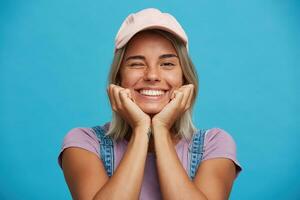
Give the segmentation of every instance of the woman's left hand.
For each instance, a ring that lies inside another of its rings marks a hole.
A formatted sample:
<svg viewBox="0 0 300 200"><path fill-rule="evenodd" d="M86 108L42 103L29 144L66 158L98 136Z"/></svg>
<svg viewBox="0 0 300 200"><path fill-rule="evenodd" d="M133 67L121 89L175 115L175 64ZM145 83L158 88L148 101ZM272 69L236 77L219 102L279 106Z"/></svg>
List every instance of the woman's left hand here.
<svg viewBox="0 0 300 200"><path fill-rule="evenodd" d="M190 108L194 93L194 85L192 84L187 84L189 85L184 85L179 88L180 89L174 90L174 91L172 95L171 100L162 110L162 111L155 115L152 119L152 126L157 126L161 128L165 128L169 131L173 125L179 116L180 116L186 111Z"/></svg>

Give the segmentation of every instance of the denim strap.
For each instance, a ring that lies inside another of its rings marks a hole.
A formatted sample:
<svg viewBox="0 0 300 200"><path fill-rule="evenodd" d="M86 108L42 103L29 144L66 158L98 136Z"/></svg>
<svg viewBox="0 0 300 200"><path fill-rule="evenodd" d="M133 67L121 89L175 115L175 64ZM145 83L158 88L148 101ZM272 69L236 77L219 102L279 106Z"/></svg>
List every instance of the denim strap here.
<svg viewBox="0 0 300 200"><path fill-rule="evenodd" d="M100 155L102 160L104 164L105 169L109 177L110 177L113 175L114 167L114 145L113 141L110 137L105 135L106 133L106 132L103 127L99 126L94 126L96 127L92 127L92 128L96 134L96 135L100 142Z"/></svg>
<svg viewBox="0 0 300 200"><path fill-rule="evenodd" d="M190 180L193 180L196 174L196 172L199 166L202 159L203 154L204 138L206 131L205 129L202 129L193 134L192 141L190 145L188 150L188 154L190 159L189 168L189 176Z"/></svg>

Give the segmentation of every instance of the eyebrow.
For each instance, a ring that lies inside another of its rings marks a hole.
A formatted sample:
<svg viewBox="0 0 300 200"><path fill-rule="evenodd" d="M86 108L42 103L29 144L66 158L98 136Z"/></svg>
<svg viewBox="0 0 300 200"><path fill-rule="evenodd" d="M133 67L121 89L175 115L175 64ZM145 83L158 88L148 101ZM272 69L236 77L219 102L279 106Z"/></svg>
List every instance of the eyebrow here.
<svg viewBox="0 0 300 200"><path fill-rule="evenodd" d="M126 62L127 61L131 59L138 59L145 60L145 57L141 55L137 55L133 56L130 56L126 58ZM160 59L169 58L173 57L177 57L178 59L178 56L174 54L162 54L164 55L160 55L159 58Z"/></svg>
<svg viewBox="0 0 300 200"><path fill-rule="evenodd" d="M133 56L130 56L126 58L126 62L127 61L131 59L138 59L145 60L145 57L141 55L137 55Z"/></svg>
<svg viewBox="0 0 300 200"><path fill-rule="evenodd" d="M159 55L159 59L167 58L176 57L178 58L178 56L174 54L164 54L160 56Z"/></svg>

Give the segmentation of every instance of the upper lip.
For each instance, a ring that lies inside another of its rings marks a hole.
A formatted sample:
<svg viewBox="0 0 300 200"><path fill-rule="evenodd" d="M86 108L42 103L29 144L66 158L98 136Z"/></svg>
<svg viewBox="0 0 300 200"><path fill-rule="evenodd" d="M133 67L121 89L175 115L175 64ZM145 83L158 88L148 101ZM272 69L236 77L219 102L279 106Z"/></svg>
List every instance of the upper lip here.
<svg viewBox="0 0 300 200"><path fill-rule="evenodd" d="M165 88L151 87L140 87L142 88L138 88L134 89L139 91L142 90L161 90L165 91L170 90Z"/></svg>

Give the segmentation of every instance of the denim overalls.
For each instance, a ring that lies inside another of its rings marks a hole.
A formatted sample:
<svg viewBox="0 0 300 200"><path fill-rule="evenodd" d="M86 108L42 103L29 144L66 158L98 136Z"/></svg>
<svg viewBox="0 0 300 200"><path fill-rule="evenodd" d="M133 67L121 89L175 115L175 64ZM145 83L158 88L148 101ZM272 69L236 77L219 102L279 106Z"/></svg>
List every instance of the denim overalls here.
<svg viewBox="0 0 300 200"><path fill-rule="evenodd" d="M105 135L106 131L103 126L96 126L92 128L100 142L100 156L104 164L105 170L110 178L113 174L114 167L115 163L114 154L114 143L112 139L110 137ZM203 153L204 138L206 130L204 129L200 129L195 133L193 134L192 141L189 147L188 151L188 155L190 159L190 162L188 166L188 173L190 180L193 180L195 176L197 170L199 166L202 159Z"/></svg>

